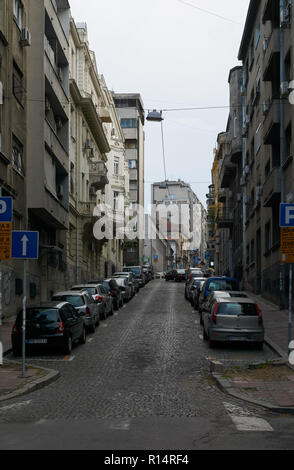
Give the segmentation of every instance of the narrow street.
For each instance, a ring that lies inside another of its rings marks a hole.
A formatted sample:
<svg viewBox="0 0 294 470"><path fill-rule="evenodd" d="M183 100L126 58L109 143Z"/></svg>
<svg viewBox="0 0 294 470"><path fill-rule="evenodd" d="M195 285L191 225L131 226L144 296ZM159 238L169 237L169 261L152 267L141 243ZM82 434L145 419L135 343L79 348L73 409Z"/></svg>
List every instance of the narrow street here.
<svg viewBox="0 0 294 470"><path fill-rule="evenodd" d="M0 405L0 449L142 449L276 449L293 448L294 417L276 415L226 396L216 387L209 374L209 356L232 361L245 361L253 356L269 358L272 353L265 346L264 351L220 348L211 351L203 338L198 316L184 299L184 284L155 280L142 289L132 301L100 325L96 332L88 336L86 346L75 346L71 358L46 354L30 354L27 359L30 364L40 365L60 371L61 376L58 381L43 389L23 397ZM250 431L239 430L238 416L250 422Z"/></svg>

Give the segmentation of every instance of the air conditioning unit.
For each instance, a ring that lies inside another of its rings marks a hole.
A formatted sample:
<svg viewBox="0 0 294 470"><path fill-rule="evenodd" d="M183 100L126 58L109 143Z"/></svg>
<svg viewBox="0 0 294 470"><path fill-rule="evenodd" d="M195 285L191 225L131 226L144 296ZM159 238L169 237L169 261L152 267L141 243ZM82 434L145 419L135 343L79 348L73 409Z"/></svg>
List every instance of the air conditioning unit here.
<svg viewBox="0 0 294 470"><path fill-rule="evenodd" d="M28 28L24 28L21 30L20 39L20 43L22 47L32 46L31 45L31 34Z"/></svg>
<svg viewBox="0 0 294 470"><path fill-rule="evenodd" d="M270 100L265 100L263 103L263 112L265 116L268 112L270 108Z"/></svg>
<svg viewBox="0 0 294 470"><path fill-rule="evenodd" d="M62 199L64 195L64 189L62 185L58 185L57 188L57 197L60 199Z"/></svg>
<svg viewBox="0 0 294 470"><path fill-rule="evenodd" d="M51 105L48 97L46 95L45 102L45 111L48 112L51 110Z"/></svg>
<svg viewBox="0 0 294 470"><path fill-rule="evenodd" d="M282 81L280 89L281 93L281 97L287 97L289 94L289 82L285 82L287 81L283 82Z"/></svg>

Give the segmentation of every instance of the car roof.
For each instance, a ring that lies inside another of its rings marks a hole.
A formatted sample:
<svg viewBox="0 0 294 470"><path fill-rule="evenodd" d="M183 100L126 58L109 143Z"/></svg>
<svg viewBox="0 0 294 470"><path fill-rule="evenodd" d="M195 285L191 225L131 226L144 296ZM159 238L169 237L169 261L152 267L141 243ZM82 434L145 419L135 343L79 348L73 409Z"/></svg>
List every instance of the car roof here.
<svg viewBox="0 0 294 470"><path fill-rule="evenodd" d="M217 302L222 303L245 303L256 304L256 301L253 300L249 298L245 298L227 297L221 298L221 297L217 299Z"/></svg>
<svg viewBox="0 0 294 470"><path fill-rule="evenodd" d="M81 289L80 291L64 291L58 292L53 294L53 298L54 296L69 295L67 296L72 295L76 295L80 294L81 295L88 292L84 291L86 290Z"/></svg>
<svg viewBox="0 0 294 470"><path fill-rule="evenodd" d="M68 304L68 302L64 301L60 301L54 300L56 301L39 302L41 303L34 304L30 304L26 306L26 309L37 308L57 308L62 306L63 305Z"/></svg>
<svg viewBox="0 0 294 470"><path fill-rule="evenodd" d="M82 292L83 288L84 287L92 287L92 288L97 286L102 284L96 283L98 284L91 283L93 284L80 284L72 286L72 290L74 288L82 288L80 289Z"/></svg>

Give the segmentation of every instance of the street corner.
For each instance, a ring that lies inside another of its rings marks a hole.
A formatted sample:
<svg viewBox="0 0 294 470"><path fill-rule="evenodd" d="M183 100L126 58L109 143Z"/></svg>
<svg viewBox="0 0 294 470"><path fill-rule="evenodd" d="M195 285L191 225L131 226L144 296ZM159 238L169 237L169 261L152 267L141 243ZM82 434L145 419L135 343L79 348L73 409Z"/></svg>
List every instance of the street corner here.
<svg viewBox="0 0 294 470"><path fill-rule="evenodd" d="M278 362L259 364L255 366L250 365L247 369L235 368L228 370L218 370L212 371L212 375L217 384L222 391L234 397L276 412L294 414L294 369L285 362Z"/></svg>
<svg viewBox="0 0 294 470"><path fill-rule="evenodd" d="M3 364L0 368L0 403L32 392L48 385L56 380L60 377L60 373L54 370L28 365L27 365L24 376L22 376L22 364L16 361L4 360Z"/></svg>

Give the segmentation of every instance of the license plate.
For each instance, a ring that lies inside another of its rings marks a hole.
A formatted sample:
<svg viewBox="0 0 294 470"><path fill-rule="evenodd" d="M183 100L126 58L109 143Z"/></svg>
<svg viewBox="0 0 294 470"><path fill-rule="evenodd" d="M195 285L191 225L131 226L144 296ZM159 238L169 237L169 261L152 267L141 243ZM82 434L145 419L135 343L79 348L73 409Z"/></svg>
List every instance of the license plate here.
<svg viewBox="0 0 294 470"><path fill-rule="evenodd" d="M29 344L47 344L47 339L30 339L26 340L26 343Z"/></svg>
<svg viewBox="0 0 294 470"><path fill-rule="evenodd" d="M247 338L243 337L237 337L239 336L233 337L235 336L230 336L226 339L228 339L228 341L246 341Z"/></svg>

